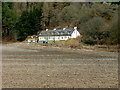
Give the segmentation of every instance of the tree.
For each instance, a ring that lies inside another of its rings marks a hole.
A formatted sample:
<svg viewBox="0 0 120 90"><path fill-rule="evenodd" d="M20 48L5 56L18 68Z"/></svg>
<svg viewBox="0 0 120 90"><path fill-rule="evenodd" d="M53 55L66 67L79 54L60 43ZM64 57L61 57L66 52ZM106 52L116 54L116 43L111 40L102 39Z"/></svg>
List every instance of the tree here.
<svg viewBox="0 0 120 90"><path fill-rule="evenodd" d="M93 18L87 22L82 24L82 27L81 25L82 32L81 32L83 35L83 42L87 44L98 44L100 39L101 39L101 30L103 27L104 20L100 17L95 17Z"/></svg>
<svg viewBox="0 0 120 90"><path fill-rule="evenodd" d="M18 18L16 14L16 11L12 9L11 8L11 3L9 3L3 2L2 5L2 29L3 27L2 32L2 37L4 38L8 37L13 40L15 40L16 35L15 30L15 25L17 21L17 17Z"/></svg>
<svg viewBox="0 0 120 90"><path fill-rule="evenodd" d="M41 17L40 17L42 12L41 9L42 8L34 8L33 10L27 11L28 10L24 11L23 12L19 20L16 25L16 29L18 30L18 40L21 41L25 39L28 35L33 35L38 34L36 33L40 30L41 26Z"/></svg>
<svg viewBox="0 0 120 90"><path fill-rule="evenodd" d="M119 34L120 34L118 30L118 13L116 13L116 14L112 19L110 26L109 30L110 28L110 44L118 44L118 42Z"/></svg>

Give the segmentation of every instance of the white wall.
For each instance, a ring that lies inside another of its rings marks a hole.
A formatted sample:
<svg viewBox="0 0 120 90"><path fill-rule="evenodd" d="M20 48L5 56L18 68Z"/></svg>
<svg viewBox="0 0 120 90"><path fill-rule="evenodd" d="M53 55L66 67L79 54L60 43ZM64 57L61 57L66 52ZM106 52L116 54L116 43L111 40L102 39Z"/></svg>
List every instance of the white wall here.
<svg viewBox="0 0 120 90"><path fill-rule="evenodd" d="M44 41L45 40L52 41L56 40L54 41L64 40L68 40L68 39L72 37L70 36L39 36L39 41Z"/></svg>
<svg viewBox="0 0 120 90"><path fill-rule="evenodd" d="M80 34L77 30L74 30L72 34L71 33L71 38L75 38L81 35Z"/></svg>

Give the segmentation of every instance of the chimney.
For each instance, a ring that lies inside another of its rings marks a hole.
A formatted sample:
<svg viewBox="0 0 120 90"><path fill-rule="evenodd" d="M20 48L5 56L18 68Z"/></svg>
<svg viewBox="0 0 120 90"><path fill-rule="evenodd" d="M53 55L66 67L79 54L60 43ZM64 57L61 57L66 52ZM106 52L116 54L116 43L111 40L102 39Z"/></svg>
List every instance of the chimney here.
<svg viewBox="0 0 120 90"><path fill-rule="evenodd" d="M48 31L48 29L45 30Z"/></svg>
<svg viewBox="0 0 120 90"><path fill-rule="evenodd" d="M75 30L77 30L77 27L74 27Z"/></svg>
<svg viewBox="0 0 120 90"><path fill-rule="evenodd" d="M63 28L64 31L66 28Z"/></svg>

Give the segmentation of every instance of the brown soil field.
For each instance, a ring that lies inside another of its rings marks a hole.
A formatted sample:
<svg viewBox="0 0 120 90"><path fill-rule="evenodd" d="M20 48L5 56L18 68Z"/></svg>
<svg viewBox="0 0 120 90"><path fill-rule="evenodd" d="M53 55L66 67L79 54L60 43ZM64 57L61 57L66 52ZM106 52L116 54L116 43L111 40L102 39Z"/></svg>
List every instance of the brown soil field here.
<svg viewBox="0 0 120 90"><path fill-rule="evenodd" d="M80 49L82 50L67 48L51 47L43 46L38 44L20 43L11 43L6 44L3 44L2 47L2 88L118 88L118 53L116 52L98 51L90 50L84 49L86 50Z"/></svg>

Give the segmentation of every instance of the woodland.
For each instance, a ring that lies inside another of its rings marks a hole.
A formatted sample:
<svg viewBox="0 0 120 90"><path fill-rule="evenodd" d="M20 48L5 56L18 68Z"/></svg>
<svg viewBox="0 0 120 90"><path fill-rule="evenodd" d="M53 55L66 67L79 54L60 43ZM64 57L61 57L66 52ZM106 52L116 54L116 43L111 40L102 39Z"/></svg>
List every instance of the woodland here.
<svg viewBox="0 0 120 90"><path fill-rule="evenodd" d="M64 28L72 28L75 26L77 26L78 30L80 33L82 37L80 38L82 43L93 45L97 44L104 45L102 44L109 45L114 45L118 44L118 34L119 36L118 27L118 15L119 3L117 2L70 2L2 2L2 38L3 40L16 42L17 41L21 41L25 40L25 38L31 35L37 35L38 33L39 32L46 29L52 29L57 28L55 29Z"/></svg>

